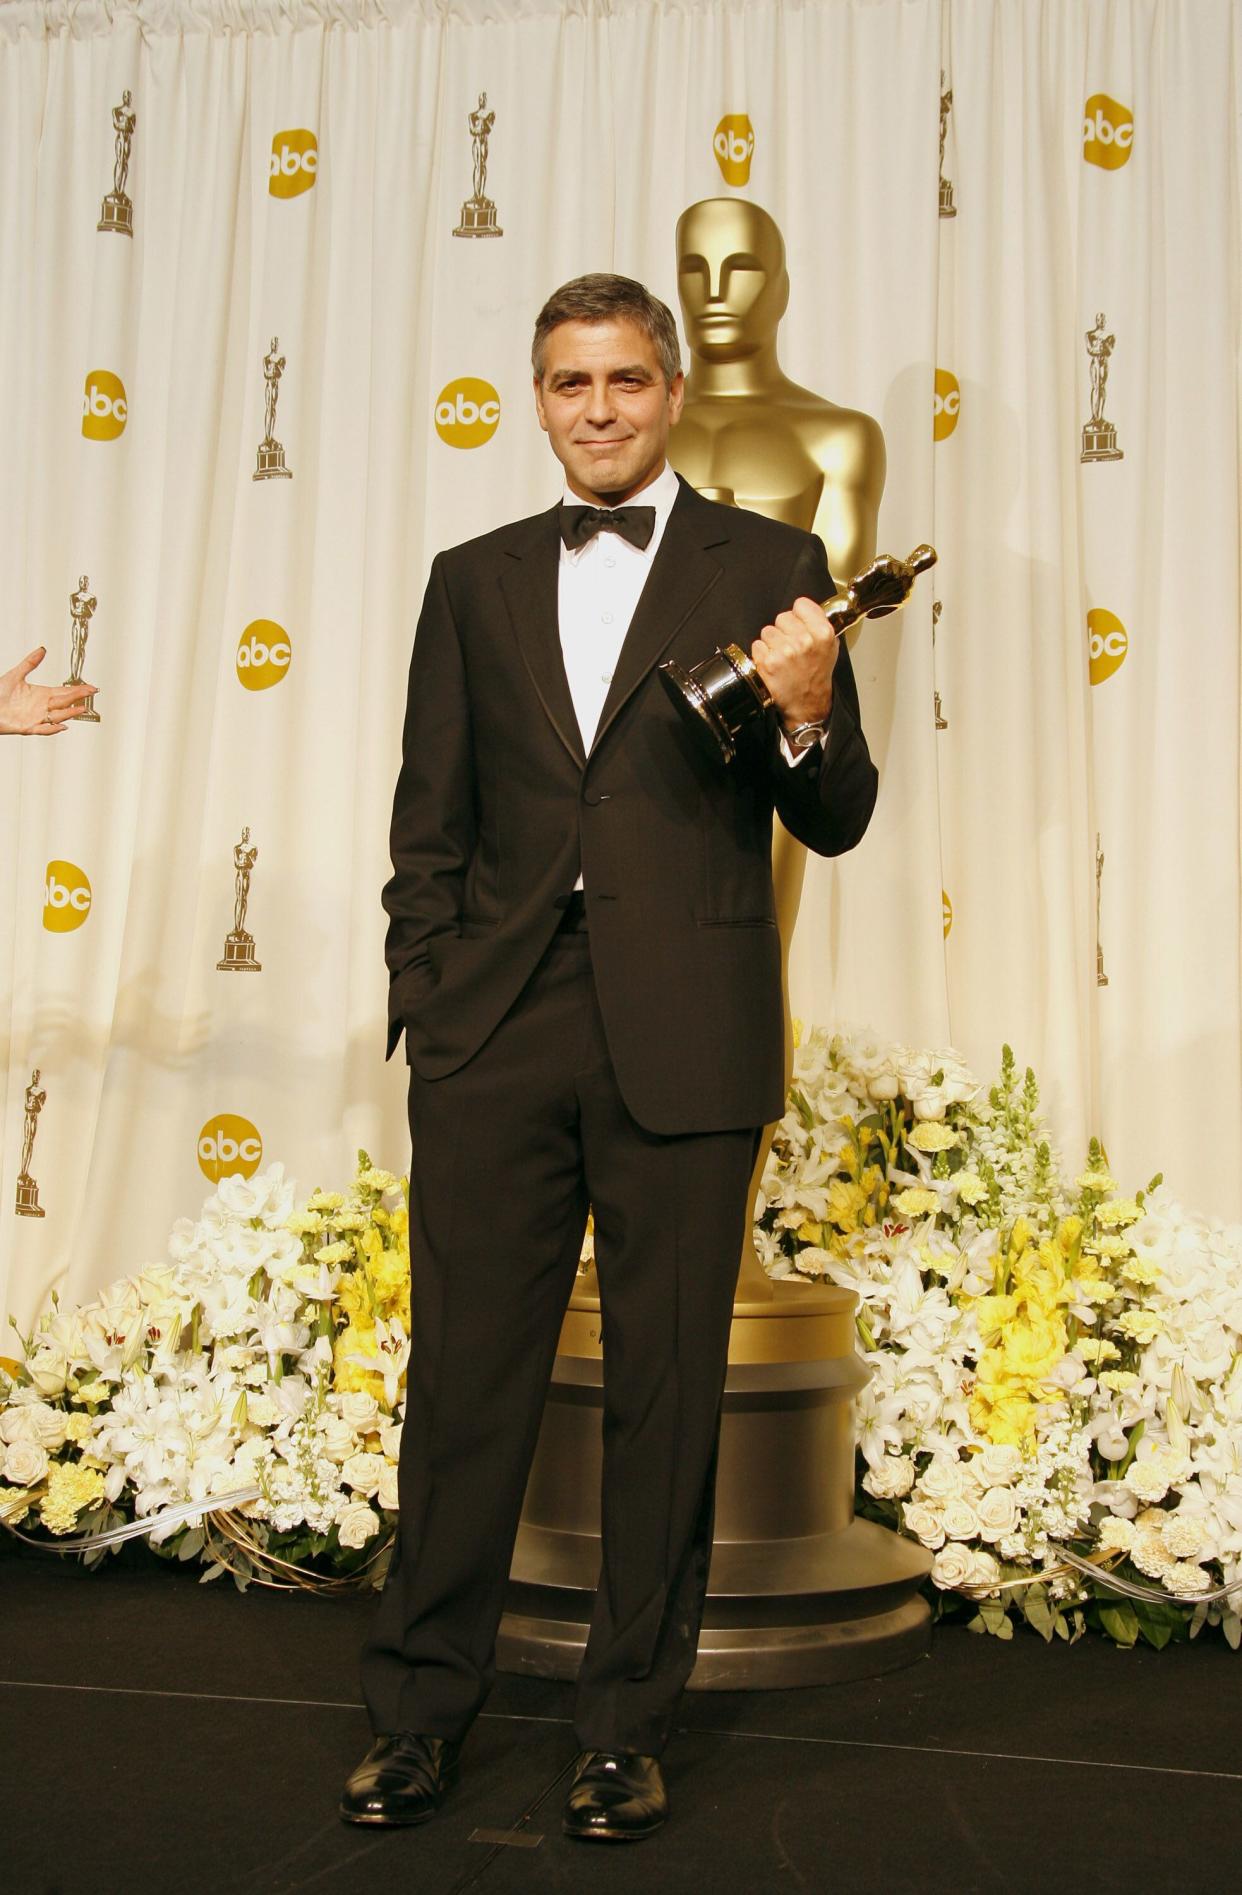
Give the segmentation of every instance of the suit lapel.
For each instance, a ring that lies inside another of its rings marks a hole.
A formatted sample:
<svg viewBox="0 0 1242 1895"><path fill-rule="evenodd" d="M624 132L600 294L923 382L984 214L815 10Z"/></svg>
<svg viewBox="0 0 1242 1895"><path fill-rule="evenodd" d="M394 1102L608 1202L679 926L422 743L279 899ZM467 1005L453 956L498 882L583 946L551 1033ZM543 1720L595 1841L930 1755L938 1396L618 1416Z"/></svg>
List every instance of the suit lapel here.
<svg viewBox="0 0 1242 1895"><path fill-rule="evenodd" d="M613 722L684 623L721 576L722 567L705 549L729 541L727 516L721 508L709 506L682 479L681 490L671 512L648 577L625 638L592 745L593 755Z"/></svg>
<svg viewBox="0 0 1242 1895"><path fill-rule="evenodd" d="M506 551L501 586L517 640L534 685L554 729L580 770L585 767L585 752L565 670L559 634L558 595L558 566L559 558L558 506L532 520L529 534Z"/></svg>

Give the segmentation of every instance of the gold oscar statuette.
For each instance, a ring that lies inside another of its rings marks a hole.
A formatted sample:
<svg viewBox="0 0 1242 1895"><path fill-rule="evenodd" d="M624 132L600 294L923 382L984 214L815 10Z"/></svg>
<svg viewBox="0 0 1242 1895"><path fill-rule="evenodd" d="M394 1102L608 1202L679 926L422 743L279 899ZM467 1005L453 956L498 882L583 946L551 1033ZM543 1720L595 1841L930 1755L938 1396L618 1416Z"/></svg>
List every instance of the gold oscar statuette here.
<svg viewBox="0 0 1242 1895"><path fill-rule="evenodd" d="M256 481L277 478L292 478L292 471L286 465L284 448L274 436L280 381L286 366L286 358L278 353L278 338L273 336L268 354L264 357L263 368L265 387L265 434L257 452L257 464L252 479Z"/></svg>
<svg viewBox="0 0 1242 1895"><path fill-rule="evenodd" d="M480 92L476 109L467 115L472 143L473 186L472 195L463 203L459 225L453 231L454 237L465 238L501 237L503 233L497 222L497 207L486 195L487 166L490 135L495 122L495 111L488 109L486 92Z"/></svg>
<svg viewBox="0 0 1242 1895"><path fill-rule="evenodd" d="M69 606L71 621L71 664L70 675L65 681L66 686L75 686L81 683L91 620L97 607L97 599L90 593L88 575L80 575L78 586L70 596ZM74 721L101 722L100 714L95 707L95 695L84 701L83 708L74 714Z"/></svg>
<svg viewBox="0 0 1242 1895"><path fill-rule="evenodd" d="M1105 967L1100 932L1102 889L1102 878L1105 861L1105 857L1100 844L1100 835L1097 831L1095 857L1096 879L1096 963L1096 978L1098 987L1106 987L1109 983Z"/></svg>
<svg viewBox="0 0 1242 1895"><path fill-rule="evenodd" d="M47 1098L46 1090L40 1088L41 1071L37 1068L33 1070L31 1082L26 1090L22 1156L17 1181L15 1213L19 1215L40 1218L46 1215L39 1203L37 1184L30 1172L38 1119Z"/></svg>
<svg viewBox="0 0 1242 1895"><path fill-rule="evenodd" d="M751 657L738 644L725 645L687 672L677 661L668 660L659 666L661 681L687 724L715 757L727 765L734 762L746 738L762 721L773 701ZM823 603L832 629L839 636L863 618L883 618L899 609L908 598L916 577L936 564L938 554L924 542L904 561L887 554L877 557L839 593Z"/></svg>
<svg viewBox="0 0 1242 1895"><path fill-rule="evenodd" d="M235 875L235 909L233 930L226 936L224 958L217 963L217 971L244 972L262 972L262 965L255 959L255 939L245 928L251 877L258 853L257 847L249 846L250 828L246 826L233 852Z"/></svg>
<svg viewBox="0 0 1242 1895"><path fill-rule="evenodd" d="M132 111L132 93L126 88L121 104L113 109L112 116L115 145L113 190L104 196L97 231L133 236L133 205L124 188L127 181L133 136L136 128L136 114Z"/></svg>
<svg viewBox="0 0 1242 1895"><path fill-rule="evenodd" d="M941 694L939 688L934 688L934 705L935 727L938 732L948 729L948 722L943 713ZM935 599L932 606L932 622L933 660L934 661L936 638L944 602Z"/></svg>
<svg viewBox="0 0 1242 1895"><path fill-rule="evenodd" d="M1123 451L1118 447L1116 425L1103 418L1110 360L1115 344L1115 336L1106 332L1105 313L1099 312L1093 328L1086 333L1085 341L1089 359L1091 379L1091 419L1083 425L1081 461L1085 463L1123 459Z"/></svg>

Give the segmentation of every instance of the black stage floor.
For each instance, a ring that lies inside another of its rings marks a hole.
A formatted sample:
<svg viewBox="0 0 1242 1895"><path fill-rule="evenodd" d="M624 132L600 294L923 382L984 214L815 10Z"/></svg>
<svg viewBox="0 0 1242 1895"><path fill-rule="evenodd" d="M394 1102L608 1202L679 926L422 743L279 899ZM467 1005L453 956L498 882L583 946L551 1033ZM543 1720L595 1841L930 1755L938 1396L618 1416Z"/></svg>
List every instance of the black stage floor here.
<svg viewBox="0 0 1242 1895"><path fill-rule="evenodd" d="M370 1603L235 1589L130 1553L97 1572L0 1545L0 1887L27 1895L165 1891L208 1895L415 1890L432 1895L518 1891L882 1891L1219 1891L1238 1886L1242 1851L1242 1659L1219 1642L1124 1653L1099 1639L1049 1647L1028 1632L1006 1645L947 1626L937 1632L929 1660L877 1680L827 1689L686 1696L665 1764L673 1815L663 1833L639 1845L575 1845L560 1835L559 1814L573 1755L569 1687L502 1677L463 1754L464 1779L434 1823L414 1831L374 1832L341 1826L334 1812L340 1783L370 1742L356 1687L355 1657Z"/></svg>

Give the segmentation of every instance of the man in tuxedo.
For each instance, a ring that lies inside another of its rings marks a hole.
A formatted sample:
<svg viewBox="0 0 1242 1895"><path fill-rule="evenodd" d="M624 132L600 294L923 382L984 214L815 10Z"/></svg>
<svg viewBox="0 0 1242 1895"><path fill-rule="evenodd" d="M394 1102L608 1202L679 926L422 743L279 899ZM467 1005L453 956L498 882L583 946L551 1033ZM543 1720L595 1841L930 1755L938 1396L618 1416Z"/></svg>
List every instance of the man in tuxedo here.
<svg viewBox="0 0 1242 1895"><path fill-rule="evenodd" d="M596 274L557 290L538 317L533 352L535 410L566 479L556 506L440 554L433 563L413 650L388 881L389 1055L404 1032L409 1069L413 1337L400 1464L400 1536L361 1669L376 1742L346 1785L340 1812L348 1822L415 1823L434 1814L493 1676L495 1639L531 1454L590 1207L605 1333L603 1567L577 1690L575 1732L582 1752L562 1821L580 1839L633 1839L660 1826L667 1807L659 1760L697 1646L710 1552L717 1433L748 1185L761 1128L784 1110L781 961L771 878L772 810L814 851L840 854L862 837L877 795L849 662L818 603L833 591L821 542L801 530L703 500L670 470L664 453L684 395L676 328L668 308L632 279ZM655 670L669 656L689 667L729 640L749 649L774 699L770 725L731 771L699 753Z"/></svg>

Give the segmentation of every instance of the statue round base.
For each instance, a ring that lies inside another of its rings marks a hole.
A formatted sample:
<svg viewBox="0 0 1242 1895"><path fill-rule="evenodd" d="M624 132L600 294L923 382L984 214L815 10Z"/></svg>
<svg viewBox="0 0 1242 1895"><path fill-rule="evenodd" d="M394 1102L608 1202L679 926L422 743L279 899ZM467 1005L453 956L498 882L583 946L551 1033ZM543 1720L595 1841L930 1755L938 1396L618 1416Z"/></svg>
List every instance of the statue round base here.
<svg viewBox="0 0 1242 1895"><path fill-rule="evenodd" d="M698 1689L753 1689L833 1683L882 1673L922 1657L930 1645L931 1614L919 1590L931 1568L930 1555L911 1540L853 1516L854 1458L853 1399L868 1373L854 1350L854 1295L836 1288L780 1283L736 1302L722 1415L714 1544L698 1661L689 1685ZM573 1677L582 1656L601 1562L599 1508L603 1382L598 1297L583 1286L570 1302L526 1494L497 1648L497 1662L503 1670L556 1678Z"/></svg>

